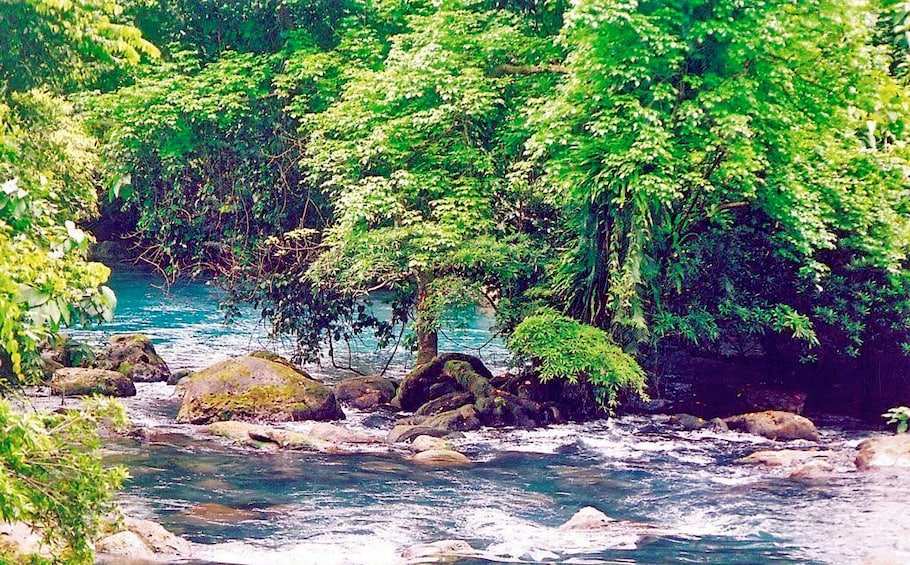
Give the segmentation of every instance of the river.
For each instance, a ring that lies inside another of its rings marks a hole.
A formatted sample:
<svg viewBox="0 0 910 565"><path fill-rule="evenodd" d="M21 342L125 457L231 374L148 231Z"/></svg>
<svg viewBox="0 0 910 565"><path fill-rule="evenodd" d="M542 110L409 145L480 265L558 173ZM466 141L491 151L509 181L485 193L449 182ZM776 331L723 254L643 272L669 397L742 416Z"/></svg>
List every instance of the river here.
<svg viewBox="0 0 910 565"><path fill-rule="evenodd" d="M437 470L416 467L386 452L342 456L291 452L266 453L240 449L200 437L191 426L172 424L179 404L172 386L140 383L138 396L125 402L134 423L168 432L155 441L118 440L107 447L107 461L126 465L132 476L120 498L128 513L153 519L197 544L198 563L283 564L316 563L402 563L401 551L412 544L453 538L465 540L485 553L482 562L617 563L883 563L884 556L910 556L910 486L904 477L886 472L859 473L852 466L852 452L864 433L822 426L823 448L835 450L834 470L812 479L792 479L779 469L738 465L734 460L756 450L777 447L774 442L740 433L670 432L644 417L625 417L587 424L554 426L538 430L484 430L466 433L456 444L477 463L468 468ZM139 331L148 334L172 368L197 368L252 349L282 349L282 344L270 341L252 311L225 327L217 307L219 291L200 283L181 284L164 291L146 274L118 273L111 282L120 299L115 322L77 335L98 340L111 333ZM566 533L556 528L582 507L592 505L614 518L650 523L669 529L672 535L654 538ZM489 342L490 319L481 311L447 334L442 349L479 353L493 367L501 368L508 359L500 341ZM351 353L355 365L365 370L385 363L365 342ZM362 413L348 411L347 427L379 435ZM350 375L325 366L308 366L311 373L328 381ZM389 368L393 375L404 374L409 360L400 352ZM788 447L808 447L799 440Z"/></svg>

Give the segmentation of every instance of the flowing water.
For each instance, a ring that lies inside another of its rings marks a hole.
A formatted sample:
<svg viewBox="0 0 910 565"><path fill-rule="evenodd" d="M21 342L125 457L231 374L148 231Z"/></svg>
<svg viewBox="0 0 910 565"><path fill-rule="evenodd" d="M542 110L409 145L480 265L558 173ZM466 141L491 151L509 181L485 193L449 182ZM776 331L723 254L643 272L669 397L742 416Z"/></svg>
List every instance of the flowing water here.
<svg viewBox="0 0 910 565"><path fill-rule="evenodd" d="M118 440L109 447L108 460L128 466L132 477L121 499L129 513L156 520L197 544L198 563L288 564L309 563L402 563L401 550L416 543L461 538L483 552L483 558L464 562L637 563L868 563L903 562L910 553L910 486L904 478L884 472L855 472L851 459L859 435L834 428L823 428L823 447L836 451L834 470L814 479L790 479L784 471L738 465L733 460L756 450L776 447L773 442L739 433L669 432L643 417L628 417L581 425L567 425L532 431L484 430L465 434L456 444L477 463L467 468L438 470L414 467L399 455L383 452L337 455L243 450L200 437L192 427L172 424L179 404L170 386L140 383L138 396L126 402L135 423L159 428L153 441ZM216 307L218 291L201 284L180 285L164 293L147 275L121 274L112 281L120 302L116 323L80 335L95 339L106 333L142 331L151 336L161 354L174 367L197 367L252 349L282 347L268 340L252 314L224 327ZM612 517L657 525L668 531L660 537L562 532L556 528L584 506L594 506ZM442 348L473 351L488 342L490 320L480 311ZM365 369L383 365L384 358L367 352L363 343L351 355L354 364ZM479 350L490 365L501 367L508 358L495 340ZM365 414L349 411L345 426L382 436L386 431L370 428ZM313 365L307 369L325 379L341 379L349 374ZM402 374L408 359L400 353L391 364L393 374ZM789 447L808 447L799 441Z"/></svg>

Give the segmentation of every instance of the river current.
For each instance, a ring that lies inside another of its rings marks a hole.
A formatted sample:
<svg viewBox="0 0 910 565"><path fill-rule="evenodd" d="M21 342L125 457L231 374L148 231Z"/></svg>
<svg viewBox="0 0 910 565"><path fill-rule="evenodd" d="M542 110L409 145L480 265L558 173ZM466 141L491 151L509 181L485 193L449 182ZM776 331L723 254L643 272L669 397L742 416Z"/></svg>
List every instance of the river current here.
<svg viewBox="0 0 910 565"><path fill-rule="evenodd" d="M310 563L403 563L402 550L416 543L461 538L483 553L483 558L460 563L831 563L905 563L910 553L910 485L905 477L884 471L859 473L851 463L855 445L869 433L822 426L822 448L835 451L834 470L809 479L794 479L780 469L740 465L734 460L757 450L783 447L762 438L739 433L671 432L645 417L626 417L579 425L554 426L538 430L484 430L466 433L456 445L477 463L460 469L421 469L388 452L339 455L244 450L202 437L190 426L172 424L180 403L171 386L139 383L137 397L125 401L134 424L159 430L153 441L117 440L106 449L108 462L126 465L131 475L120 502L133 515L153 519L195 543L197 562L276 565ZM116 322L76 333L79 338L98 340L111 333L145 332L172 368L196 368L255 349L282 350L283 344L270 341L252 311L226 326L217 307L219 291L201 283L181 284L164 291L146 274L118 273L111 283L119 298ZM462 328L447 330L440 348L478 354L493 368L502 369L509 359L500 342L489 340L490 317L479 312L452 321ZM614 518L652 524L670 531L668 535L642 539L626 535L567 533L556 528L584 506L593 506ZM351 364L367 372L386 362L365 343L353 347ZM372 428L366 414L348 410L344 426L383 437L386 431ZM351 376L326 364L306 367L314 376L330 381ZM399 352L390 365L390 376L402 375L410 362L407 353ZM810 444L796 440L785 447L806 448Z"/></svg>

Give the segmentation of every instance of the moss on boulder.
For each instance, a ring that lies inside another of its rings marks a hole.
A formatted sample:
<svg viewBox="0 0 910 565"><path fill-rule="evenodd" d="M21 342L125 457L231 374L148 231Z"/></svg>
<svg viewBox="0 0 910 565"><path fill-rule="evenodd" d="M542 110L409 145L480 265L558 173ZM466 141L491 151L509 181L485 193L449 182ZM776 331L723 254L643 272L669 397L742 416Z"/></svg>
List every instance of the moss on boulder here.
<svg viewBox="0 0 910 565"><path fill-rule="evenodd" d="M458 353L446 353L436 357L428 363L416 367L404 378L392 403L395 406L407 411L415 411L425 403L450 393L464 389L466 384L469 391L473 386L483 390L493 376L478 358Z"/></svg>
<svg viewBox="0 0 910 565"><path fill-rule="evenodd" d="M176 421L182 423L204 424L222 420L263 421L267 422L344 419L343 414L331 389L289 364L251 356L245 356L226 360L193 374L181 383L185 388L185 395Z"/></svg>
<svg viewBox="0 0 910 565"><path fill-rule="evenodd" d="M126 375L135 382L160 382L167 381L171 373L166 363L157 353L148 337L141 334L126 334L112 337L108 346L96 356L94 365L100 368L117 371Z"/></svg>

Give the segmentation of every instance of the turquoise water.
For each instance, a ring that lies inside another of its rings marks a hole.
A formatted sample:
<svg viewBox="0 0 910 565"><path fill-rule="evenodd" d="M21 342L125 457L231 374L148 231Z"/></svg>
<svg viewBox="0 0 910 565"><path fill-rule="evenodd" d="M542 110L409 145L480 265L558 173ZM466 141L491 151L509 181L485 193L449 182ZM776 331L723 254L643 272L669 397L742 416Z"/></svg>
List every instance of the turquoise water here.
<svg viewBox="0 0 910 565"><path fill-rule="evenodd" d="M737 465L734 460L757 449L773 448L773 442L743 434L669 433L640 417L527 431L487 430L465 434L457 446L477 462L469 468L449 470L418 469L393 451L332 456L297 452L265 453L237 449L200 436L192 426L172 424L179 402L170 386L140 383L138 396L126 402L134 422L166 433L149 443L122 439L109 447L108 461L126 464L133 476L120 500L130 513L155 519L196 543L200 562L281 565L303 563L402 563L401 550L416 543L455 538L467 540L485 559L462 562L637 563L878 563L881 555L908 556L910 488L904 478L883 473L857 473L851 458L859 437L836 429L823 429L825 448L836 451L835 470L813 480L789 479L783 471ZM274 346L251 314L225 328L215 305L220 294L210 287L192 283L161 292L146 275L128 274L113 280L120 299L117 323L82 335L96 339L106 332L143 331L150 334L165 359L175 367L196 367L245 350ZM669 534L655 538L561 532L556 528L578 510L591 504L611 516L664 527ZM472 348L488 341L489 320L480 312L467 328L453 332L461 344ZM370 428L363 413L349 412L345 426L382 436L387 430ZM504 366L507 357L495 341L484 353L493 366ZM364 368L382 359L363 350L354 355ZM315 368L325 379L346 376L331 369ZM395 374L405 371L407 358L395 358Z"/></svg>
<svg viewBox="0 0 910 565"><path fill-rule="evenodd" d="M226 324L224 314L217 306L224 293L212 285L194 282L181 282L165 287L162 281L147 273L139 271L114 272L109 284L119 298L114 321L94 330L73 332L77 337L96 340L115 333L143 332L150 336L159 352L173 368L200 368L222 359L258 349L266 349L291 354L291 343L269 338L267 325L250 309L243 310L243 315ZM447 351L461 351L477 355L492 367L504 366L509 359L500 339L491 336L492 318L478 309L476 315L453 317L453 322L461 322L460 327L444 326L440 339L440 349ZM350 353L346 343L336 343L336 363L341 366L351 365L362 372L376 373L388 362L391 351L376 351L374 339L369 334L351 342ZM308 365L306 369L315 375L332 380L346 375L333 367L330 359L324 352L319 364ZM390 376L400 376L413 362L411 353L398 347L389 366ZM372 303L373 310L380 316L386 315L390 308L379 297Z"/></svg>

